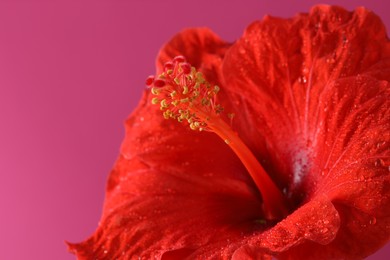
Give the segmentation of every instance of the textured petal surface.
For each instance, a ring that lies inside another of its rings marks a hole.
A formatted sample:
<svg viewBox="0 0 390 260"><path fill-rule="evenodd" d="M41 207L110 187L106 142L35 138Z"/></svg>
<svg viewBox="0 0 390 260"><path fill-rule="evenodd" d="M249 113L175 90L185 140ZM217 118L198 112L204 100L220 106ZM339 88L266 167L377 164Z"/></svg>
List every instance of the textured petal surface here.
<svg viewBox="0 0 390 260"><path fill-rule="evenodd" d="M80 259L100 258L113 259L123 256L138 256L148 259L155 257L172 258L181 258L192 253L202 246L215 243L219 247L241 238L244 233L264 227L255 222L260 218L261 201L258 194L240 161L221 139L211 133L200 134L184 127L176 122L164 120L159 110L150 103L149 91L147 91L137 110L132 114L126 123L127 133L121 150L121 154L109 178L104 213L96 234L84 243L70 246ZM205 42L204 49L212 51L212 44L225 45L207 40L210 35L208 30L189 30L179 35L161 52L161 56L167 56L171 48L181 41L196 38L195 45ZM221 60L222 50L209 56ZM186 46L178 45L188 49L188 41ZM207 39L202 41L201 36ZM186 57L192 62L191 57Z"/></svg>
<svg viewBox="0 0 390 260"><path fill-rule="evenodd" d="M109 178L105 205L101 223L95 234L83 243L70 245L70 249L81 259L113 259L127 257L174 259L271 259L272 254L284 259L358 259L367 256L389 240L390 228L390 175L389 171L390 129L390 45L383 26L378 17L361 7L352 13L336 7L319 6L312 9L310 14L301 14L292 19L266 18L249 26L241 39L232 45L224 42L208 29L191 29L179 34L161 50L157 63L157 71L161 71L163 64L177 55L184 55L190 63L202 71L210 82L221 86L220 102L227 111L237 114L231 125L252 151L289 200L292 210L291 214L278 223L266 223L261 216L261 198L244 167L227 145L214 134L194 132L173 121L163 120L160 111L150 104L150 95L146 93L137 109L126 122L127 133L118 161Z"/></svg>
<svg viewBox="0 0 390 260"><path fill-rule="evenodd" d="M293 19L287 20L269 17L250 26L242 39L230 49L224 61L224 77L230 98L247 109L246 120L236 120L238 130L261 156L263 163L283 185L293 203L303 203L323 194L327 195L341 214L341 227L336 240L326 248L334 253L328 257L348 258L355 259L370 254L389 239L390 178L389 174L390 120L389 72L390 46L383 26L378 17L363 8L358 8L353 14L336 7L320 6L313 9L309 15L301 15ZM302 245L294 251L309 255ZM324 252L322 245L318 245L317 252ZM250 124L252 131L245 131ZM284 255L292 255L290 251Z"/></svg>

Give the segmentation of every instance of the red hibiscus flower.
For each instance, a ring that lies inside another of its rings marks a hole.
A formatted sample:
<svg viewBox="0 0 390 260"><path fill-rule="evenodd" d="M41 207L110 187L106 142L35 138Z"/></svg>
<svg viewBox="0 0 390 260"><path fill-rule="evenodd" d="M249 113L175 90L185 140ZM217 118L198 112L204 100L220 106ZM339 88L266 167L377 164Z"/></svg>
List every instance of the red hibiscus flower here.
<svg viewBox="0 0 390 260"><path fill-rule="evenodd" d="M224 42L208 29L191 29L178 34L161 51L158 57L156 78L146 80L151 89L146 90L139 106L128 119L126 125L127 130L119 158L109 178L103 215L99 227L93 236L79 244L69 244L70 250L82 259L270 259L272 255L280 259L360 259L372 253L386 243L390 236L390 45L383 25L377 16L361 7L351 13L337 7L317 6L308 14L301 14L291 19L265 17L262 21L251 24L240 39L233 44Z"/></svg>

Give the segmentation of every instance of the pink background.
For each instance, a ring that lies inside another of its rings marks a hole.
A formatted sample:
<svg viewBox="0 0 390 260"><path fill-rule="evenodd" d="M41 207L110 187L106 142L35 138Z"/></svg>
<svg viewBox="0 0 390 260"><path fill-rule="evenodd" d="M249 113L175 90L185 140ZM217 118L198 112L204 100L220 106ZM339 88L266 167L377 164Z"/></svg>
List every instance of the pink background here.
<svg viewBox="0 0 390 260"><path fill-rule="evenodd" d="M0 5L0 209L0 258L13 260L26 259L75 259L66 250L63 240L76 241L83 240L95 230L101 213L106 178L117 156L124 132L123 122L136 105L140 97L145 77L154 72L154 60L158 50L170 37L185 27L208 26L225 39L232 41L240 36L245 27L252 21L261 18L267 13L288 18L298 12L306 11L319 1L236 0L226 1L205 0L189 1L180 0L148 1L135 0L45 1L1 0ZM387 0L367 0L363 1L322 1L330 4L337 3L351 10L361 4L378 13L390 29L389 5ZM383 259L390 254L389 245L368 259Z"/></svg>

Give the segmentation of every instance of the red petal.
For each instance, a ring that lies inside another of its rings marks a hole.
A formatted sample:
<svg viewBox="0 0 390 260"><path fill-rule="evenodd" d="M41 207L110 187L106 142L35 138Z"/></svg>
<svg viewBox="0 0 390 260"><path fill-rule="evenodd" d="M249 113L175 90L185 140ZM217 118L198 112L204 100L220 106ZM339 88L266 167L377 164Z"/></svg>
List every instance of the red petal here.
<svg viewBox="0 0 390 260"><path fill-rule="evenodd" d="M265 248L274 252L281 252L280 258L295 259L315 259L316 256L320 259L340 259L332 257L332 252L321 250L308 250L304 251L300 250L296 250L298 254L294 250L292 253L290 249L309 242L312 246L329 244L335 237L339 228L340 224L339 214L330 201L324 196L314 199L306 204L271 229L261 234L255 234L247 241L245 246L246 252L252 252L251 256L255 256L256 252L260 251Z"/></svg>
<svg viewBox="0 0 390 260"><path fill-rule="evenodd" d="M194 29L188 29L178 34L166 45L162 48L158 56L157 63L157 74L161 73L165 62L172 60L176 56L180 55L184 56L191 65L202 71L207 75L209 70L213 72L217 71L220 67L224 55L227 49L230 45L222 40L208 28L198 28ZM214 72L213 78L217 77Z"/></svg>
<svg viewBox="0 0 390 260"><path fill-rule="evenodd" d="M389 92L390 68L390 45L383 26L378 17L363 8L359 8L352 14L338 7L320 6L313 9L309 15L301 15L289 20L268 17L263 21L252 24L247 30L243 38L229 50L224 61L224 75L231 101L241 104L235 120L238 131L264 159L264 165L286 188L293 201L308 201L318 194L327 194L340 212L342 221L340 230L335 241L326 248L319 249L326 255L327 250L337 252L339 257L361 258L373 252L389 239L390 203L390 177L389 173L390 149L390 96ZM355 224L345 222L352 213ZM298 248L316 248L310 244ZM254 126L248 131L248 125ZM306 250L305 255L311 255Z"/></svg>
<svg viewBox="0 0 390 260"><path fill-rule="evenodd" d="M243 232L248 232L257 227L255 220L261 218L261 202L241 163L223 141L212 133L198 133L184 127L176 122L162 119L161 111L150 105L150 98L146 95L137 111L128 119L126 139L123 144L120 157L108 181L106 200L103 217L98 229L90 239L78 245L70 245L70 249L81 259L92 259L99 258L114 259L122 255L143 257L149 259L156 257L166 257L191 253L204 245L217 243L219 247L241 239Z"/></svg>

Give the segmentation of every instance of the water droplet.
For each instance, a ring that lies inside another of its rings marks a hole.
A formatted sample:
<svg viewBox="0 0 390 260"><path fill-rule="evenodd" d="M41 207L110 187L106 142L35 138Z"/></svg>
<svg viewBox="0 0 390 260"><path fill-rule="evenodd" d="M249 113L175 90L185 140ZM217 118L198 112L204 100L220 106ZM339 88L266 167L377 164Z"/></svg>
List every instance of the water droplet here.
<svg viewBox="0 0 390 260"><path fill-rule="evenodd" d="M123 158L126 160L130 160L131 159L131 155L128 153L122 153Z"/></svg>
<svg viewBox="0 0 390 260"><path fill-rule="evenodd" d="M206 172L208 173L204 173L203 176L206 177L213 177L214 175L214 173L212 172Z"/></svg>
<svg viewBox="0 0 390 260"><path fill-rule="evenodd" d="M376 146L378 148L384 145L385 143L386 145L386 141L382 141L384 142L378 142Z"/></svg>
<svg viewBox="0 0 390 260"><path fill-rule="evenodd" d="M103 253L106 254L109 252L106 250L104 250Z"/></svg>
<svg viewBox="0 0 390 260"><path fill-rule="evenodd" d="M307 80L305 76L302 76L298 78L298 82L302 84L304 84L308 81Z"/></svg>
<svg viewBox="0 0 390 260"><path fill-rule="evenodd" d="M327 57L326 62L331 64L335 63L336 60L333 58L328 58Z"/></svg>
<svg viewBox="0 0 390 260"><path fill-rule="evenodd" d="M345 46L348 42L349 41L345 33L343 33L342 36L343 46Z"/></svg>
<svg viewBox="0 0 390 260"><path fill-rule="evenodd" d="M189 166L190 164L190 162L186 161L181 164L184 166Z"/></svg>
<svg viewBox="0 0 390 260"><path fill-rule="evenodd" d="M239 49L239 53L244 55L245 53L246 55L246 51L245 48L241 47Z"/></svg>
<svg viewBox="0 0 390 260"><path fill-rule="evenodd" d="M381 167L385 166L385 163L383 159L377 159L374 164L376 166L383 166Z"/></svg>
<svg viewBox="0 0 390 260"><path fill-rule="evenodd" d="M176 192L176 191L170 188L169 188L165 191L167 191L167 193L171 194L175 194Z"/></svg>
<svg viewBox="0 0 390 260"><path fill-rule="evenodd" d="M144 216L139 216L138 219L140 220L144 220L148 217Z"/></svg>

